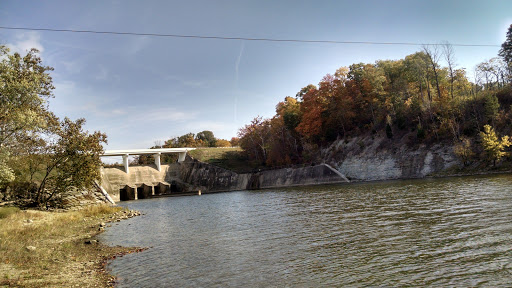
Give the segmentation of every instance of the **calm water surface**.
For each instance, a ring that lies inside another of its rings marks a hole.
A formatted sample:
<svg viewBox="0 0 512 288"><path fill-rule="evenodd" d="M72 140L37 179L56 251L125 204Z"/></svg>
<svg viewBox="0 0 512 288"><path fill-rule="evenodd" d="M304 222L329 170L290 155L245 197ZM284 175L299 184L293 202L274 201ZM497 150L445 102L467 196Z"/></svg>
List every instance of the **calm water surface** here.
<svg viewBox="0 0 512 288"><path fill-rule="evenodd" d="M512 287L512 175L474 177L294 188L274 190L235 192L176 198L168 198L123 202L122 206L141 211L147 215L116 223L100 236L110 245L143 246L152 248L141 253L127 255L110 263L109 267L120 280L119 287L330 287L338 286L361 287L375 286L490 287Z"/></svg>

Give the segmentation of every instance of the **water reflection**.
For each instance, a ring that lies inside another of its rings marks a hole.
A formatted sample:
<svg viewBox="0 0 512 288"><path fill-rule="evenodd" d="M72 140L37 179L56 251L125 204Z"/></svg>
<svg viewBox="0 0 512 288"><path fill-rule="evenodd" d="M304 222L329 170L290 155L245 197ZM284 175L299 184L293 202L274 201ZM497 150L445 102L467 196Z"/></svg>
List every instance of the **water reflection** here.
<svg viewBox="0 0 512 288"><path fill-rule="evenodd" d="M277 190L236 192L177 198L163 198L122 203L133 209L143 211L146 215L118 223L101 236L113 245L148 246L153 247L142 253L128 255L112 262L109 267L121 278L120 287L207 287L346 286L358 287L377 286L505 286L512 282L512 253L510 247L512 236L512 177L508 175L427 180L400 181L350 185L306 187Z"/></svg>

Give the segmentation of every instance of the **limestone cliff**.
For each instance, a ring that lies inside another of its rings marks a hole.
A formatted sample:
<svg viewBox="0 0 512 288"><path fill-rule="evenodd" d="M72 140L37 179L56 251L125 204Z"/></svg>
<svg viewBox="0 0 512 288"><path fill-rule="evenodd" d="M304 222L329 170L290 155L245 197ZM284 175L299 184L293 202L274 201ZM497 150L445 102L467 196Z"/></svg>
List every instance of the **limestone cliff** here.
<svg viewBox="0 0 512 288"><path fill-rule="evenodd" d="M190 160L179 164L179 176L180 180L196 188L195 189L207 192L219 192L224 191L245 190L250 180L251 176L247 174L238 174L232 171L224 169L219 167L195 160Z"/></svg>
<svg viewBox="0 0 512 288"><path fill-rule="evenodd" d="M250 173L240 174L212 165L198 161L191 161L180 163L180 179L184 182L188 183L204 191L211 192L229 191L251 189L258 189L284 187L349 182L342 173L325 164L304 167L276 169Z"/></svg>
<svg viewBox="0 0 512 288"><path fill-rule="evenodd" d="M343 139L335 142L326 149L322 150L321 156L324 162L332 164L331 165L351 180L360 181L417 178L422 178L431 174L442 171L460 164L460 162L455 156L451 145L436 144L429 147L423 144L419 145L408 145L394 143L384 137L369 136L365 137L355 137L347 141Z"/></svg>

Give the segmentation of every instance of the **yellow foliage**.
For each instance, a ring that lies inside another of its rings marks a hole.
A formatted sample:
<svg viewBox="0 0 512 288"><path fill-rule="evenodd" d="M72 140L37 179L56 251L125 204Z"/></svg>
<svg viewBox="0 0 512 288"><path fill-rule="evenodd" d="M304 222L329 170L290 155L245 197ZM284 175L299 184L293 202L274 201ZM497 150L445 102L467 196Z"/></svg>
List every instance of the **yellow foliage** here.
<svg viewBox="0 0 512 288"><path fill-rule="evenodd" d="M480 135L483 147L489 159L493 161L495 166L496 161L499 161L503 156L507 155L507 152L504 152L504 149L512 145L509 139L509 136L503 136L501 140L499 139L494 130L490 125L484 125L484 131L479 133Z"/></svg>

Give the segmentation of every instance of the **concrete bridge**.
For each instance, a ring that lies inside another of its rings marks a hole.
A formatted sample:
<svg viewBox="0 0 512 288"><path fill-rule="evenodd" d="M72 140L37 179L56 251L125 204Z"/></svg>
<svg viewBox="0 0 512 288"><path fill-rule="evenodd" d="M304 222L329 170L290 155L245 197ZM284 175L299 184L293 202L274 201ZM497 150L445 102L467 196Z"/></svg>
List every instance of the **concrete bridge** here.
<svg viewBox="0 0 512 288"><path fill-rule="evenodd" d="M107 150L103 153L102 157L113 156L123 156L123 162L126 174L130 173L129 172L129 166L128 157L131 155L139 155L150 154L154 156L155 160L155 164L158 171L161 171L161 165L160 158L161 154L172 153L178 153L178 162L182 162L185 160L187 152L197 148L160 148L158 149L137 149L115 150Z"/></svg>

